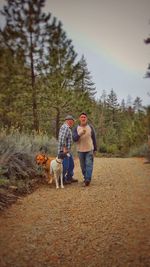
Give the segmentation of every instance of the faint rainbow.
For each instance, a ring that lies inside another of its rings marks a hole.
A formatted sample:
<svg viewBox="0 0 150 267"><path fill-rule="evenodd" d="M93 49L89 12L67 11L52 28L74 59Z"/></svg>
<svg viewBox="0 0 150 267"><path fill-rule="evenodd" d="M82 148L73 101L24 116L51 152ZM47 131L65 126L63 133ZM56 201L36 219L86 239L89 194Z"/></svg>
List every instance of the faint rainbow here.
<svg viewBox="0 0 150 267"><path fill-rule="evenodd" d="M87 48L90 50L100 58L103 57L109 64L114 65L118 68L123 70L124 71L129 72L132 74L138 75L139 73L141 76L141 71L140 70L138 71L133 68L128 62L119 58L113 56L113 52L105 47L96 43L97 42L92 41L92 39L86 38L87 37L80 35L79 37L78 33L75 33L74 31L74 38L78 44L78 46L82 46L82 48L86 47ZM73 41L73 38L72 39Z"/></svg>

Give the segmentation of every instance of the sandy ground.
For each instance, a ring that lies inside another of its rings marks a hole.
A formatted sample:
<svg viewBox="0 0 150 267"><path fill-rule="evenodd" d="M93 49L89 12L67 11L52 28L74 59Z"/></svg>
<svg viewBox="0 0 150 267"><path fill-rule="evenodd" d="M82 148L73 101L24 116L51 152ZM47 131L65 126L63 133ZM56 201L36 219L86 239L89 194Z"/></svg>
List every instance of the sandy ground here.
<svg viewBox="0 0 150 267"><path fill-rule="evenodd" d="M0 215L0 267L7 267L81 267L150 267L150 164L143 164L144 160L140 159L96 158L94 168L93 179L90 187L83 188L82 183L82 178L78 162L78 159L75 163L75 176L79 179L79 183L68 185L63 189L56 190L54 186L43 185L32 194L20 199L8 209Z"/></svg>

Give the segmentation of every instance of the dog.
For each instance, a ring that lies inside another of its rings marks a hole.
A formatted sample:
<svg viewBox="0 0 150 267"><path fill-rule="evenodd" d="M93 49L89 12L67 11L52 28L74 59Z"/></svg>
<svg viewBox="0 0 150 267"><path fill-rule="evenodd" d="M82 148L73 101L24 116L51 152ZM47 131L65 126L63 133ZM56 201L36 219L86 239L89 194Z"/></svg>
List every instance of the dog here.
<svg viewBox="0 0 150 267"><path fill-rule="evenodd" d="M52 176L53 176L55 180L56 188L57 190L59 187L59 178L60 180L60 184L61 188L64 188L63 181L63 170L62 159L61 159L57 157L51 161L50 166L50 175L51 179L50 182L51 184L53 179Z"/></svg>
<svg viewBox="0 0 150 267"><path fill-rule="evenodd" d="M63 165L62 163L64 158L66 157L70 157L70 154L68 153L60 152L58 156L55 158L47 157L46 155L42 154L38 154L35 159L37 164L43 166L45 170L45 174L47 178L49 184L51 184L53 182L53 178L54 176L56 187L57 190L59 187L59 177L60 179L60 184L61 188L64 188L63 181Z"/></svg>
<svg viewBox="0 0 150 267"><path fill-rule="evenodd" d="M63 181L63 165L62 163L64 158L66 157L70 157L70 154L68 153L60 152L57 157L53 160L51 161L50 166L50 176L52 177L53 174L54 180L55 178L56 189L60 188L59 187L59 178L60 180L60 184L61 188L64 188ZM51 177L51 180L50 182L51 184L53 179Z"/></svg>
<svg viewBox="0 0 150 267"><path fill-rule="evenodd" d="M38 154L37 156L36 154L35 160L37 164L42 166L43 167L45 171L45 175L48 182L49 183L51 183L52 176L51 178L50 173L50 165L51 161L55 158L53 157L48 157L44 154Z"/></svg>

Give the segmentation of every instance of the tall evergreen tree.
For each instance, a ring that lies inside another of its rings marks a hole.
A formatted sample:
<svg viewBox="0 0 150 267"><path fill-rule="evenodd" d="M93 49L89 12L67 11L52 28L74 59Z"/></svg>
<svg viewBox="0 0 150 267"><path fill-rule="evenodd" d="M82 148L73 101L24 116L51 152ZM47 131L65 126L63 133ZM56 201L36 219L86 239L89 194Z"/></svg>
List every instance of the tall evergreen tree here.
<svg viewBox="0 0 150 267"><path fill-rule="evenodd" d="M97 118L96 126L95 126L98 130L98 137L102 142L104 135L105 137L106 129L106 114L107 110L106 105L107 94L105 90L103 90L102 94L99 101L97 101L97 109L95 115Z"/></svg>
<svg viewBox="0 0 150 267"><path fill-rule="evenodd" d="M129 94L127 97L126 104L127 108L132 107L132 98Z"/></svg>
<svg viewBox="0 0 150 267"><path fill-rule="evenodd" d="M15 55L19 50L19 56L25 58L27 66L30 70L29 82L28 86L31 88L32 96L32 101L33 123L33 128L38 131L39 129L39 124L37 103L36 80L37 71L37 67L40 59L42 60L47 33L46 31L48 22L50 18L50 14L46 15L42 10L45 4L45 0L18 0L10 1L12 0L7 0L7 4L3 8L1 13L5 18L6 22L3 31L1 28L1 32L4 41L6 45Z"/></svg>
<svg viewBox="0 0 150 267"><path fill-rule="evenodd" d="M86 94L92 99L96 93L96 89L93 82L92 83L92 78L87 66L86 60L83 54L79 62L79 68L77 73L76 82L76 91L83 93L81 94Z"/></svg>
<svg viewBox="0 0 150 267"><path fill-rule="evenodd" d="M142 106L142 99L140 97L136 97L133 103L133 108L135 112L140 112L141 111L143 107Z"/></svg>
<svg viewBox="0 0 150 267"><path fill-rule="evenodd" d="M126 104L124 99L122 99L121 104L120 108L121 106L121 111L123 111L123 113L126 109Z"/></svg>
<svg viewBox="0 0 150 267"><path fill-rule="evenodd" d="M84 56L82 56L79 62L79 66L78 69L75 74L74 95L75 94L74 98L76 99L75 106L74 105L76 115L77 115L84 110L85 111L89 114L92 114L92 110L94 103L94 97L96 93L96 89L92 80L92 78L87 66L86 60Z"/></svg>
<svg viewBox="0 0 150 267"><path fill-rule="evenodd" d="M119 106L118 99L117 101L117 96L113 89L111 89L110 94L109 93L106 101L106 102L108 110L108 117L109 115L111 119L111 123L114 125L115 125L117 121L117 117Z"/></svg>
<svg viewBox="0 0 150 267"><path fill-rule="evenodd" d="M55 133L56 139L58 136L59 128L62 121L67 113L73 111L73 89L75 81L74 76L79 64L76 61L77 54L75 53L73 45L71 40L67 38L66 34L64 31L60 22L57 23L54 17L53 26L46 29L49 35L48 44L48 51L46 59L46 74L43 75L44 86L43 97L44 102L42 106L45 104L52 112L55 118L56 125L55 126ZM54 26L57 24L57 27Z"/></svg>
<svg viewBox="0 0 150 267"><path fill-rule="evenodd" d="M27 109L28 106L29 108L29 94L26 80L27 82L28 73L29 71L27 67L25 67L23 59L22 60L16 52L16 56L7 48L1 43L0 46L0 84L2 89L0 93L1 126L6 126L10 128L12 126L16 126L20 128L21 129L24 125L25 127L25 116Z"/></svg>

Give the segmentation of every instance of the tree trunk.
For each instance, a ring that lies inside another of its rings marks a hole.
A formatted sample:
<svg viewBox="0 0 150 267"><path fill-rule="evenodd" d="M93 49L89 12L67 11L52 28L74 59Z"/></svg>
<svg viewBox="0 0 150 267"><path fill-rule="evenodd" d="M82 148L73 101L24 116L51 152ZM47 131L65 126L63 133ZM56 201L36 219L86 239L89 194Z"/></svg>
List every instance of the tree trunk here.
<svg viewBox="0 0 150 267"><path fill-rule="evenodd" d="M33 53L33 46L32 37L32 33L30 33L30 55L31 71L31 79L32 95L32 102L33 118L33 129L38 132L39 132L39 123L37 109L37 98L36 94L35 81L34 64Z"/></svg>
<svg viewBox="0 0 150 267"><path fill-rule="evenodd" d="M56 117L56 134L55 134L57 141L58 139L59 132L60 120L60 110L58 109L55 111L57 112Z"/></svg>

